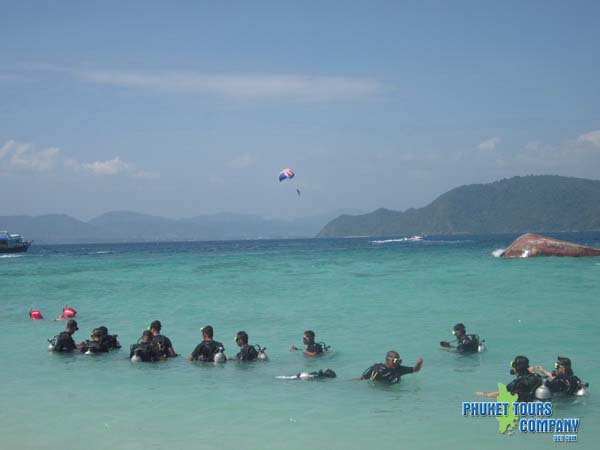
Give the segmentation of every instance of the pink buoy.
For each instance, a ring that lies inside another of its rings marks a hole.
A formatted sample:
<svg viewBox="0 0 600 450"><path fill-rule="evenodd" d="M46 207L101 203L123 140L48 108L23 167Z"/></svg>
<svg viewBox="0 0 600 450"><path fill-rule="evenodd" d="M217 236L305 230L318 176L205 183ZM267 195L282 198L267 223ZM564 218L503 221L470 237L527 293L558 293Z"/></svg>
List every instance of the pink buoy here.
<svg viewBox="0 0 600 450"><path fill-rule="evenodd" d="M29 312L29 317L30 315L31 320L42 320L43 318L42 312L38 310L34 310L32 307Z"/></svg>

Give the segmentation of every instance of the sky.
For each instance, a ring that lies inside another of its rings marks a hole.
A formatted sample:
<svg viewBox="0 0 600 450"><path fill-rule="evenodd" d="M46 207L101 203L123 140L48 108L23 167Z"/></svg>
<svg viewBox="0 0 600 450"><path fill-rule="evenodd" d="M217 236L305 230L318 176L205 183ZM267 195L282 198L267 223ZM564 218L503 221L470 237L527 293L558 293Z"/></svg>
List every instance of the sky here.
<svg viewBox="0 0 600 450"><path fill-rule="evenodd" d="M600 2L592 1L273 1L105 1L17 2L0 0L0 192L4 195L0 215L65 213L85 220L110 210L128 210L176 218L221 212L251 213L273 218L310 216L348 208L370 211L380 207L399 210L424 206L449 189L465 184L489 182L518 175L549 174L599 179L600 170ZM278 183L278 173L289 166L296 171L295 179Z"/></svg>

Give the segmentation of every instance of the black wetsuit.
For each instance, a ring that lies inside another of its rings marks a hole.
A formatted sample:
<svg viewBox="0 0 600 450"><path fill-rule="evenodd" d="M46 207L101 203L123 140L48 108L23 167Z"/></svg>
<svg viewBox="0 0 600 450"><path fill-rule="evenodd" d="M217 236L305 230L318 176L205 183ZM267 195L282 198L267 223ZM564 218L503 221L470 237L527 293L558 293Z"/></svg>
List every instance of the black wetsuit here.
<svg viewBox="0 0 600 450"><path fill-rule="evenodd" d="M542 385L542 381L538 374L528 373L524 375L520 375L506 386L506 389L512 394L518 395L517 401L522 402L531 402L536 400L535 396L535 392L538 387Z"/></svg>
<svg viewBox="0 0 600 450"><path fill-rule="evenodd" d="M172 344L169 338L165 336L161 335L157 335L152 338L153 343L156 347L161 356L170 357L169 348L172 348Z"/></svg>
<svg viewBox="0 0 600 450"><path fill-rule="evenodd" d="M583 384L579 378L573 374L569 375L565 374L558 374L554 373L555 378L545 383L552 393L558 393L562 392L570 395L574 395L577 391L583 387Z"/></svg>
<svg viewBox="0 0 600 450"><path fill-rule="evenodd" d="M414 368L400 365L396 367L392 368L387 367L384 363L377 363L366 370L362 375L362 379L366 379L390 384L399 383L401 376L414 372Z"/></svg>
<svg viewBox="0 0 600 450"><path fill-rule="evenodd" d="M105 335L101 337L101 343L106 346L109 350L122 348L121 347L121 346L117 339L117 335Z"/></svg>
<svg viewBox="0 0 600 450"><path fill-rule="evenodd" d="M318 343L312 343L307 345L306 351L313 353L320 354L322 354L324 350L322 345Z"/></svg>
<svg viewBox="0 0 600 450"><path fill-rule="evenodd" d="M109 351L109 347L101 341L95 342L97 341L87 341L83 343L82 342L83 346L81 346L81 352L84 352L89 351L92 353L102 353L107 352Z"/></svg>
<svg viewBox="0 0 600 450"><path fill-rule="evenodd" d="M465 353L472 352L478 352L479 341L477 335L466 335L462 337L464 338L458 340L458 345L456 349L457 352Z"/></svg>
<svg viewBox="0 0 600 450"><path fill-rule="evenodd" d="M161 360L161 354L158 349L156 345L152 342L146 343L142 342L142 343L132 345L130 349L130 359L135 355L139 356L143 362L153 362Z"/></svg>
<svg viewBox="0 0 600 450"><path fill-rule="evenodd" d="M57 336L55 345L54 346L54 351L63 352L71 352L76 350L77 346L74 341L71 334L66 331L63 331Z"/></svg>
<svg viewBox="0 0 600 450"><path fill-rule="evenodd" d="M212 362L214 361L214 357L220 348L223 349L223 345L217 341L212 340L208 341L203 341L198 345L196 347L192 353L192 360L195 360Z"/></svg>
<svg viewBox="0 0 600 450"><path fill-rule="evenodd" d="M236 355L237 359L241 361L249 361L254 360L258 358L258 352L254 346L251 346L247 344L242 347L240 352Z"/></svg>
<svg viewBox="0 0 600 450"><path fill-rule="evenodd" d="M336 378L336 374L333 370L329 369L325 369L327 370L321 370L308 373L308 376L302 377L303 373L298 373L295 377L295 378L300 379L307 379L309 380L325 378Z"/></svg>

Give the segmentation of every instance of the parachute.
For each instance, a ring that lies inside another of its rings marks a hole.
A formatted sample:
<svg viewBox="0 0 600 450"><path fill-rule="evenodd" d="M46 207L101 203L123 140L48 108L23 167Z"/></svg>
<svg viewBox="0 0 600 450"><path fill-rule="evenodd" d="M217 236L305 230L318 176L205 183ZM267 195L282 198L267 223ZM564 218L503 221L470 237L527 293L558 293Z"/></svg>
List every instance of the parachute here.
<svg viewBox="0 0 600 450"><path fill-rule="evenodd" d="M280 182L286 179L292 179L295 175L294 171L290 168L285 168L287 169L282 170L279 175L279 180Z"/></svg>

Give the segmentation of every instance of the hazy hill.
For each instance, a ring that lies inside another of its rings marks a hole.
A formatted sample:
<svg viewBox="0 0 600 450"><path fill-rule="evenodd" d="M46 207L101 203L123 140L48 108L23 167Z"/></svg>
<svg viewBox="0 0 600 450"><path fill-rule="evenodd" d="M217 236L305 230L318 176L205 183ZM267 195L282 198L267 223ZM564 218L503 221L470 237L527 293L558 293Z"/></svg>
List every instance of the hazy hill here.
<svg viewBox="0 0 600 450"><path fill-rule="evenodd" d="M142 242L157 241L242 239L314 237L324 225L343 211L338 211L323 215L287 220L266 219L258 216L245 214L223 213L180 219L173 219L127 211L111 211L85 222L66 215L20 216L0 216L0 229L20 234L26 239L32 239L38 243L82 243L105 242Z"/></svg>
<svg viewBox="0 0 600 450"><path fill-rule="evenodd" d="M534 176L516 177L487 184L466 185L450 190L425 207L418 209L410 209L404 212L380 209L367 214L355 216L343 215L328 223L319 233L319 237L374 236L401 236L422 234L483 233L497 233L600 230L600 181L556 176Z"/></svg>

